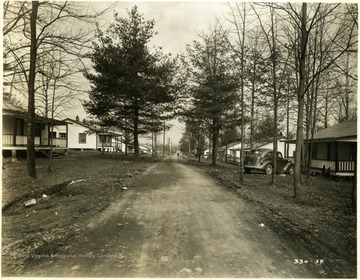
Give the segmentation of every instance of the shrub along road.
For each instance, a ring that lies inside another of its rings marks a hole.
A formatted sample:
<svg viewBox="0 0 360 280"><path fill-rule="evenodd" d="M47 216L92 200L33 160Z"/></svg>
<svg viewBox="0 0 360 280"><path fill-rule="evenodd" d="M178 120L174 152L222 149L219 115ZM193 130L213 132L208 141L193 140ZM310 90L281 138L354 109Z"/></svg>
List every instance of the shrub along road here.
<svg viewBox="0 0 360 280"><path fill-rule="evenodd" d="M153 164L142 174L136 178L133 184L135 188L129 189L103 211L92 217L86 224L85 229L77 232L60 247L50 250L43 248L32 255L24 255L28 262L20 276L48 277L52 276L65 277L242 277L312 278L325 277L323 263L316 264L317 259L312 259L306 264L297 263L302 254L298 244L289 242L275 233L271 227L264 222L257 206L239 198L219 185L216 181L197 168L185 165L179 160L172 158Z"/></svg>

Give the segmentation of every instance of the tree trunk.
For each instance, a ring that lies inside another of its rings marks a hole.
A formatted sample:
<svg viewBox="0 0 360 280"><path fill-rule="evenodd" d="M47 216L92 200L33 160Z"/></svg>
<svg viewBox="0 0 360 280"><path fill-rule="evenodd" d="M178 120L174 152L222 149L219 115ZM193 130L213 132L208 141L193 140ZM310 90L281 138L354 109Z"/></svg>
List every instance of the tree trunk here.
<svg viewBox="0 0 360 280"><path fill-rule="evenodd" d="M312 121L313 110L314 94L315 88L313 83L311 87L311 89L310 94L307 94L306 113L306 117L305 115L306 121L306 143L304 143L305 147L304 151L305 155L305 161L303 162L304 166L304 170L306 174L306 184L308 180L308 177L310 169L311 162L310 147L311 143L310 142L310 138L312 127Z"/></svg>
<svg viewBox="0 0 360 280"><path fill-rule="evenodd" d="M300 52L299 71L299 84L297 93L298 99L298 106L297 129L296 144L295 159L294 182L294 198L301 201L301 160L302 156L303 136L303 127L304 105L305 83L305 65L306 59L307 37L306 23L307 17L307 3L303 3L302 6L301 29L301 40L300 38L301 46Z"/></svg>
<svg viewBox="0 0 360 280"><path fill-rule="evenodd" d="M39 3L38 1L32 1L32 8L30 20L31 41L30 50L30 64L28 86L28 118L27 120L28 124L27 147L27 174L31 177L36 178L36 168L35 145L35 83L36 69L37 47L37 41L36 26L37 18Z"/></svg>
<svg viewBox="0 0 360 280"><path fill-rule="evenodd" d="M198 134L198 153L197 151L198 157L198 162L202 161L201 160L201 134Z"/></svg>
<svg viewBox="0 0 360 280"><path fill-rule="evenodd" d="M245 127L244 129L245 123L245 114L244 93L244 70L245 48L245 42L246 20L246 11L245 7L246 3L243 3L242 27L241 38L241 74L240 78L241 88L241 143L240 152L239 175L239 179L240 183L244 183L244 156L245 136Z"/></svg>
<svg viewBox="0 0 360 280"><path fill-rule="evenodd" d="M287 81L288 88L287 97L286 114L286 139L289 140L290 140L290 81L288 76L288 83ZM290 157L289 150L289 142L286 142L285 145L285 154L284 156L288 158Z"/></svg>
<svg viewBox="0 0 360 280"><path fill-rule="evenodd" d="M311 174L311 165L312 155L313 151L314 141L313 142L315 132L316 124L316 120L317 104L319 85L320 81L319 77L316 79L313 98L312 102L313 106L313 112L311 128L310 137L310 142L308 148L309 149L308 156L308 162L307 173L306 182L307 184Z"/></svg>
<svg viewBox="0 0 360 280"><path fill-rule="evenodd" d="M154 131L152 131L151 134L151 140L152 154L153 159L155 157L155 153L153 152L155 152L154 145Z"/></svg>
<svg viewBox="0 0 360 280"><path fill-rule="evenodd" d="M273 169L271 183L274 186L276 183L277 157L277 135L278 117L277 113L278 107L277 83L276 69L277 65L276 56L276 49L275 34L274 25L273 10L271 10L271 24L272 48L272 65L273 91L273 95L274 101L273 99L274 121L273 142Z"/></svg>
<svg viewBox="0 0 360 280"><path fill-rule="evenodd" d="M47 170L48 172L52 172L52 168L53 154L53 132L54 126L53 128L52 119L50 122L50 135L49 139L50 143L50 149L49 160L49 164Z"/></svg>
<svg viewBox="0 0 360 280"><path fill-rule="evenodd" d="M213 120L213 124L212 141L212 166L216 166L218 143L219 130L218 125L218 120L219 119L215 118Z"/></svg>
<svg viewBox="0 0 360 280"><path fill-rule="evenodd" d="M53 153L53 133L54 127L53 123L55 111L55 103L56 85L56 79L54 82L53 88L53 92L51 104L51 119L49 123L50 125L50 135L49 139L50 143L50 152L49 159L48 172L52 172Z"/></svg>
<svg viewBox="0 0 360 280"><path fill-rule="evenodd" d="M277 111L278 104L276 90L274 87L274 95L275 93L274 100L275 98L274 103L274 132L273 138L274 136L273 145L273 169L271 183L273 186L276 184L276 179L277 161L277 124L278 120Z"/></svg>
<svg viewBox="0 0 360 280"><path fill-rule="evenodd" d="M156 160L157 156L157 134L155 131L154 136L154 144L155 148L154 150L155 154L154 152L155 158Z"/></svg>
<svg viewBox="0 0 360 280"><path fill-rule="evenodd" d="M225 162L227 163L228 162L227 158L228 158L227 154L228 148L228 139L226 139L225 152Z"/></svg>
<svg viewBox="0 0 360 280"><path fill-rule="evenodd" d="M251 99L251 116L254 116L255 114L255 78L253 78L252 82ZM255 118L251 117L250 120L250 148L252 149L254 145L254 141L255 123ZM254 69L253 70L255 74L256 67L254 65ZM254 63L255 65L255 60Z"/></svg>
<svg viewBox="0 0 360 280"><path fill-rule="evenodd" d="M135 160L139 160L140 158L139 146L138 135L138 130L139 114L137 104L137 99L136 102L134 113L134 128L133 132L134 140L134 146Z"/></svg>
<svg viewBox="0 0 360 280"><path fill-rule="evenodd" d="M104 154L104 143L105 135L101 135L100 137L101 143L101 152L103 156ZM102 136L104 137L101 137Z"/></svg>
<svg viewBox="0 0 360 280"><path fill-rule="evenodd" d="M163 136L163 156L165 156L165 137L166 125L164 120Z"/></svg>

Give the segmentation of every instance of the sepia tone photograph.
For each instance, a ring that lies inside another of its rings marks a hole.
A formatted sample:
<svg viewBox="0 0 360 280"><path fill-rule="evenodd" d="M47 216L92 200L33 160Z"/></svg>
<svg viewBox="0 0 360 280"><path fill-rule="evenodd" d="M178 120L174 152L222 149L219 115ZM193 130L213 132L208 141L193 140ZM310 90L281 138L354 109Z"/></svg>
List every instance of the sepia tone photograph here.
<svg viewBox="0 0 360 280"><path fill-rule="evenodd" d="M124 278L357 278L357 160L358 2L288 2L100 1L3 1L3 22L2 158L1 277Z"/></svg>

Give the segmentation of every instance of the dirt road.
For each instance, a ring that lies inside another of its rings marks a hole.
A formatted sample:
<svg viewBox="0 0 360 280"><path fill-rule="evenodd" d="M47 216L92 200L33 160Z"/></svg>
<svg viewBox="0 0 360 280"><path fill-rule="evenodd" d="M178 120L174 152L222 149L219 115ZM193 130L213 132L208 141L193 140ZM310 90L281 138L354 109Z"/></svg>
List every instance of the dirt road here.
<svg viewBox="0 0 360 280"><path fill-rule="evenodd" d="M193 168L183 164L173 157L150 167L136 182L137 187L127 191L121 199L114 203L88 224L85 233L62 246L61 250L54 252L47 252L37 255L22 256L30 260L23 276L94 277L245 277L249 278L256 277L310 277L315 278L321 276L321 265L309 264L305 265L295 264L295 260L300 258L293 247L282 240L273 232L270 225L264 224L253 205L246 203L220 186L212 179Z"/></svg>

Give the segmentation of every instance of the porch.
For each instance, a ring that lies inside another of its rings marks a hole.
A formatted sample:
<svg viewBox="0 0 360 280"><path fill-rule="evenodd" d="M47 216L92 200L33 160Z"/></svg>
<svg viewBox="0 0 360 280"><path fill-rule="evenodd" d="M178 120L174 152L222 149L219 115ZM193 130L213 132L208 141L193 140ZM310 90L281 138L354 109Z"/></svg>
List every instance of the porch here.
<svg viewBox="0 0 360 280"><path fill-rule="evenodd" d="M329 175L340 176L354 176L355 168L355 161L353 160L337 160L339 161L331 160L318 160L312 159L311 164L311 171L315 173L321 173L325 172Z"/></svg>
<svg viewBox="0 0 360 280"><path fill-rule="evenodd" d="M26 147L27 145L27 136L21 135L3 134L2 137L2 149L4 150L8 149L7 150L18 147ZM48 147L48 149L51 145L51 138L49 143L49 138L45 138L43 139L43 143L41 143L41 137L37 135L34 139L35 146L38 147ZM52 146L55 147L65 148L67 146L66 143L66 139L60 138L53 138L52 141Z"/></svg>

